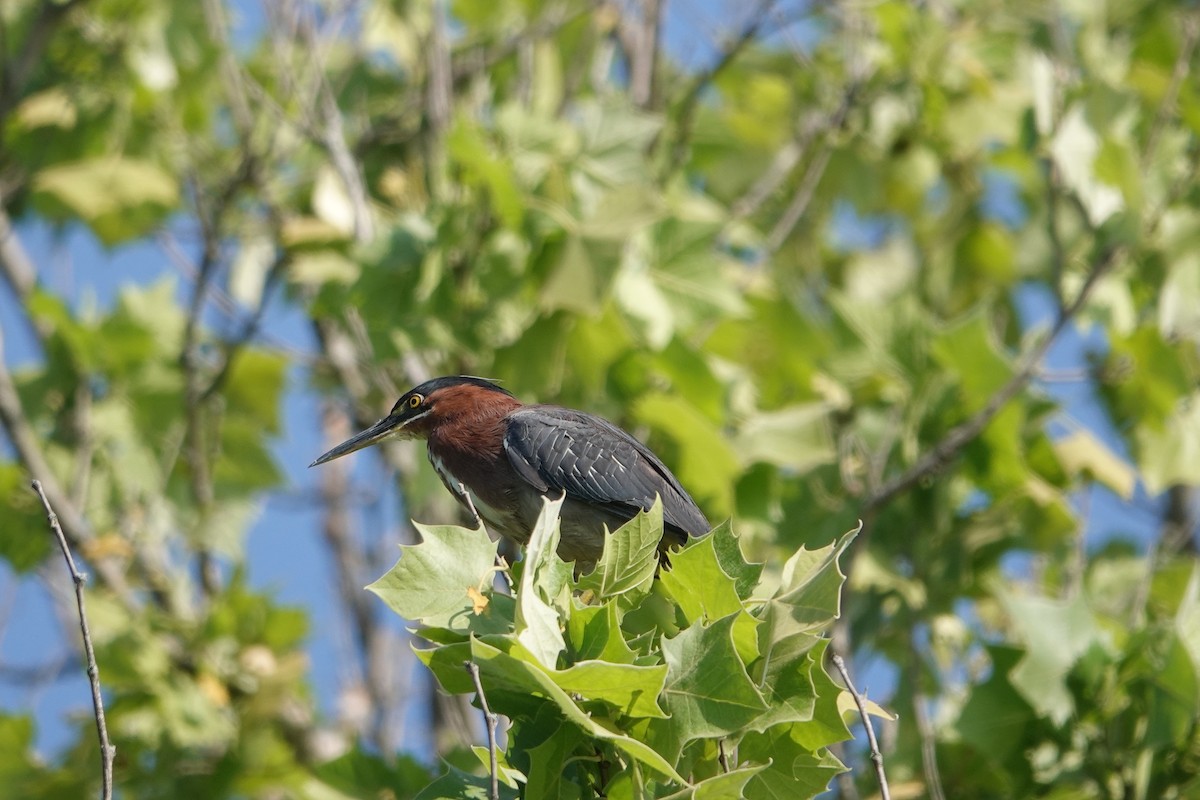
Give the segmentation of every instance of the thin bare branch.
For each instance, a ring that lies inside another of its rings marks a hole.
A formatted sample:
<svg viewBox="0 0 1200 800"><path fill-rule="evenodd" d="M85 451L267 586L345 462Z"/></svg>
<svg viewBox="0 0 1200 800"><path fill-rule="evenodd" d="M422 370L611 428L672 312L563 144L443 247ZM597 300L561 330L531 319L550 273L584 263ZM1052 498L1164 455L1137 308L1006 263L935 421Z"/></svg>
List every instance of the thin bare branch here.
<svg viewBox="0 0 1200 800"><path fill-rule="evenodd" d="M683 162L686 154L699 101L705 89L734 63L738 57L754 40L762 30L777 0L758 0L749 18L740 31L726 43L710 66L694 75L675 105L675 131L671 139L671 152L664 173L664 177L674 174Z"/></svg>
<svg viewBox="0 0 1200 800"><path fill-rule="evenodd" d="M102 800L111 800L113 792L113 763L116 749L109 741L98 669L86 611L84 592L86 576L78 570L59 520L41 483L35 479L32 483L32 487L39 497L46 512L50 528L56 538L69 570L74 585L76 602L89 679L102 763Z"/></svg>
<svg viewBox="0 0 1200 800"><path fill-rule="evenodd" d="M870 756L875 768L876 775L880 788L882 800L890 800L890 793L884 765L884 759L879 747L871 719L865 705L865 698L854 686L843 658L835 652L831 659L841 676L857 707L867 735L870 749Z"/></svg>
<svg viewBox="0 0 1200 800"><path fill-rule="evenodd" d="M917 727L921 743L922 764L926 788L931 800L946 800L945 792L941 782L940 772L937 760L935 732L926 707L927 698L922 694L918 693L914 698L913 704Z"/></svg>
<svg viewBox="0 0 1200 800"><path fill-rule="evenodd" d="M487 734L490 765L490 785L489 796L490 800L499 800L497 740L496 742L497 715L490 710L481 681L478 666L469 661L464 663L465 668L472 678L485 719Z"/></svg>
<svg viewBox="0 0 1200 800"><path fill-rule="evenodd" d="M1097 283L1111 268L1124 249L1111 245L1102 249L1075 298L1060 314L1051 329L1025 356L1021 366L984 406L967 420L954 428L939 442L906 471L881 485L868 499L865 505L868 514L877 510L899 494L908 490L930 475L940 471L967 445L976 439L1001 410L1030 383L1041 361L1059 335L1084 307Z"/></svg>
<svg viewBox="0 0 1200 800"><path fill-rule="evenodd" d="M826 169L833 152L833 143L827 138L811 159L791 201L768 235L764 247L765 255L776 253L791 234L809 207ZM842 128L859 92L863 81L856 79L849 84L841 97L839 105L824 128L825 132L833 132Z"/></svg>
<svg viewBox="0 0 1200 800"><path fill-rule="evenodd" d="M667 0L642 0L643 11L638 24L623 18L621 24L628 27L627 41L632 47L626 52L630 63L629 91L632 102L640 108L653 108L656 100L656 87L661 45L661 26Z"/></svg>
<svg viewBox="0 0 1200 800"><path fill-rule="evenodd" d="M369 595L361 589L367 571L366 558L354 535L348 499L350 495L347 462L339 461L330 464L321 472L321 493L325 511L322 518L322 532L325 543L331 555L338 593L350 619L355 648L360 655L363 680L371 706L370 729L367 733L373 745L383 752L393 752L397 745L391 734L391 713L397 702L394 677L395 659L385 657L389 640L389 631L377 621ZM324 438L330 446L347 438L347 421L343 412L332 404L327 404L323 417Z"/></svg>

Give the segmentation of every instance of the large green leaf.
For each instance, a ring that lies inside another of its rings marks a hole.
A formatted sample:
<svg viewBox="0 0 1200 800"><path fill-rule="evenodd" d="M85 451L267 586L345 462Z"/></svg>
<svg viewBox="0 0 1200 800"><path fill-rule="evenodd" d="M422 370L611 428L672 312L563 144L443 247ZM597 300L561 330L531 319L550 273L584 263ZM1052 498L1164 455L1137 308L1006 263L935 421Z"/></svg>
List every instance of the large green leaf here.
<svg viewBox="0 0 1200 800"><path fill-rule="evenodd" d="M669 668L665 697L672 724L680 740L685 742L697 738L726 736L737 732L768 709L766 702L751 680L734 644L733 635L737 613L706 626L697 624L662 642L663 655Z"/></svg>
<svg viewBox="0 0 1200 800"><path fill-rule="evenodd" d="M496 604L490 603L478 614L475 609L475 603L469 591L490 592L494 573L497 546L482 528L470 529L454 526L429 526L413 523L423 539L418 545L401 545L402 555L393 568L367 587L403 618L424 624L462 632L508 632L513 621L496 612Z"/></svg>
<svg viewBox="0 0 1200 800"><path fill-rule="evenodd" d="M544 667L554 670L560 654L566 648L558 612L551 602L564 591L569 573L556 553L559 540L559 513L566 494L556 500L546 499L527 544L521 583L517 593L515 631L518 641L535 656Z"/></svg>
<svg viewBox="0 0 1200 800"><path fill-rule="evenodd" d="M510 699L518 708L529 709L530 700L543 699L553 704L564 718L576 725L590 736L606 741L653 770L674 781L683 782L671 764L649 746L628 736L605 727L591 716L583 712L565 691L557 686L552 677L533 663L510 655L477 639L471 641L471 656L478 666L490 700L495 696Z"/></svg>
<svg viewBox="0 0 1200 800"><path fill-rule="evenodd" d="M575 587L580 590L591 590L602 600L619 597L622 603L634 603L648 592L658 567L658 548L663 535L662 509L660 499L650 509L637 515L606 538L603 554L595 569L579 578Z"/></svg>

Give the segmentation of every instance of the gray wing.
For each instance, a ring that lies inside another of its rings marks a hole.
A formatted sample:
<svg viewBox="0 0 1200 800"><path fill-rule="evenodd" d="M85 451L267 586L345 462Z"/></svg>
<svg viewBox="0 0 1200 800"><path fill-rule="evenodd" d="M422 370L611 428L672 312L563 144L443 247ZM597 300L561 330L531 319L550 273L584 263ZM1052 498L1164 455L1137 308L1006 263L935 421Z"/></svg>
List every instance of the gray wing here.
<svg viewBox="0 0 1200 800"><path fill-rule="evenodd" d="M650 450L632 436L599 417L561 407L536 405L523 407L509 415L504 447L510 461L518 473L540 492L566 492L567 496L603 507L617 514L631 517L639 510L649 509L658 495L662 500L665 526L682 533L698 536L712 529L703 514L675 477Z"/></svg>

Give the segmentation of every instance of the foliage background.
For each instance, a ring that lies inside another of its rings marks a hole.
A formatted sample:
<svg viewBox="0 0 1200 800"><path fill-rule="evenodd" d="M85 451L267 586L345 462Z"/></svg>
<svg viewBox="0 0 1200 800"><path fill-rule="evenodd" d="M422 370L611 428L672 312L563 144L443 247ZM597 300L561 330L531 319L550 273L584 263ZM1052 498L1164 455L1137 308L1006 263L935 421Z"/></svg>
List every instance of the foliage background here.
<svg viewBox="0 0 1200 800"><path fill-rule="evenodd" d="M508 2L172 3L167 0L15 0L0 7L0 269L4 272L0 553L9 607L0 677L6 684L1 771L29 797L74 796L97 780L89 721L56 710L85 707L81 688L67 700L55 681L81 673L60 569L26 480L41 478L93 576L91 598L125 790L135 797L203 788L206 796L326 796L340 785L321 765L345 753L414 754L398 766L361 756L399 785L420 785L430 761L478 739L478 717L415 670L403 630L362 587L388 568L413 519L448 522L456 513L415 449L400 447L311 475L298 468L327 443L376 418L404 388L429 375L463 371L501 378L520 395L599 411L638 433L669 461L714 520L732 516L749 556L768 563L866 522L844 564L850 584L835 644L887 688L900 719L884 736L890 775L908 796L1182 797L1195 795L1200 646L1194 487L1200 480L1195 344L1200 331L1198 12L1193 2L986 2ZM35 755L35 729L60 731L50 752ZM835 790L847 798L872 784L847 778ZM286 604L275 586L301 586Z"/></svg>

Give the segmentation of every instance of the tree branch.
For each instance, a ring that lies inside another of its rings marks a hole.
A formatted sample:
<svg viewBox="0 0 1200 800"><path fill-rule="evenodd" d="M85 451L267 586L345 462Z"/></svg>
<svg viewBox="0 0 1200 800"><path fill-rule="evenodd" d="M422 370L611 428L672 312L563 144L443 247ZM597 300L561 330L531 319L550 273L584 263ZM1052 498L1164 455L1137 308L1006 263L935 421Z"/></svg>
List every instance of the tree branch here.
<svg viewBox="0 0 1200 800"><path fill-rule="evenodd" d="M1122 251L1121 247L1110 245L1103 249L1072 303L1063 310L1049 332L1025 357L1022 365L979 411L947 433L945 437L906 471L881 485L868 499L865 505L867 515L873 513L899 494L908 490L930 475L942 469L968 444L978 437L1004 406L1026 387L1036 372L1040 362L1061 332L1085 305L1099 279L1108 272Z"/></svg>
<svg viewBox="0 0 1200 800"><path fill-rule="evenodd" d="M881 753L870 716L865 706L865 698L855 688L843 659L839 654L834 653L831 660L839 672L857 707L868 738L871 759L875 767L876 776L879 783L882 800L890 800L890 793L884 766L884 759Z"/></svg>
<svg viewBox="0 0 1200 800"><path fill-rule="evenodd" d="M807 210L832 155L833 145L827 138L810 161L791 201L770 232L764 245L765 254L769 256L777 252L791 234ZM840 102L824 131L828 132L838 130L843 126L856 98L863 81L855 78L847 87L841 98Z"/></svg>
<svg viewBox="0 0 1200 800"><path fill-rule="evenodd" d="M49 525L57 540L69 570L74 585L77 609L85 654L102 761L102 800L111 800L113 791L113 762L116 748L109 741L98 669L86 613L84 589L86 578L77 568L58 518L40 482L34 479L31 486L39 497L46 512Z"/></svg>
<svg viewBox="0 0 1200 800"><path fill-rule="evenodd" d="M758 0L752 15L743 27L721 50L714 62L707 68L695 74L677 103L675 134L672 138L671 153L663 174L664 178L674 174L682 164L686 155L687 143L690 139L696 111L703 91L728 68L759 34L776 0Z"/></svg>
<svg viewBox="0 0 1200 800"><path fill-rule="evenodd" d="M329 465L322 471L321 493L325 510L322 520L322 533L332 558L338 593L349 615L355 645L360 657L363 681L370 697L372 720L368 734L373 744L382 752L393 752L396 746L390 734L390 711L394 708L397 697L393 689L394 659L387 658L388 631L377 620L367 593L361 589L366 568L365 559L355 539L347 501L348 491L347 463L338 461ZM327 404L323 417L324 438L331 446L345 439L346 416L332 404Z"/></svg>
<svg viewBox="0 0 1200 800"><path fill-rule="evenodd" d="M499 800L497 743L496 739L497 715L490 710L481 681L477 665L469 661L464 663L467 672L471 675L484 716L486 725L490 764L490 789L489 796L490 800Z"/></svg>

